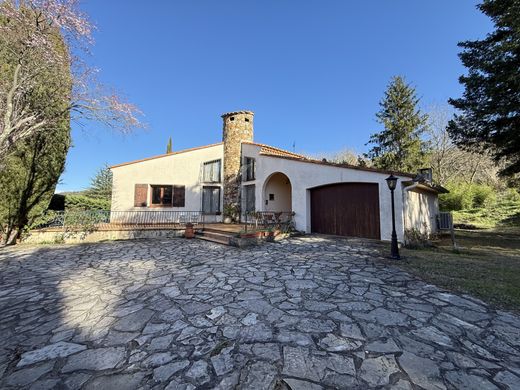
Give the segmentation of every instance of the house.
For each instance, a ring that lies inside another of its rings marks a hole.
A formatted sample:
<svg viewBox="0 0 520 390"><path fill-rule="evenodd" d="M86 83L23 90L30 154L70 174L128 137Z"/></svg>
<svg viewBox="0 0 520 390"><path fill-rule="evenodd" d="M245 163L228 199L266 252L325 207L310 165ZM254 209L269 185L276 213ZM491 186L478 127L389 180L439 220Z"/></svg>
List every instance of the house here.
<svg viewBox="0 0 520 390"><path fill-rule="evenodd" d="M365 167L338 164L312 159L299 154L255 142L253 135L254 113L249 111L238 111L223 114L223 133L222 142L147 158L112 166L113 178L112 211L141 211L145 210L194 211L215 216L220 222L224 216L236 212L239 219L246 219L246 211L293 212L295 228L301 231L389 240L391 236L391 196L385 180L391 172ZM435 232L438 209L438 194L444 190L432 184L428 176L393 172L399 179L395 194L396 229L399 240L403 241L405 229L414 229L427 233Z"/></svg>

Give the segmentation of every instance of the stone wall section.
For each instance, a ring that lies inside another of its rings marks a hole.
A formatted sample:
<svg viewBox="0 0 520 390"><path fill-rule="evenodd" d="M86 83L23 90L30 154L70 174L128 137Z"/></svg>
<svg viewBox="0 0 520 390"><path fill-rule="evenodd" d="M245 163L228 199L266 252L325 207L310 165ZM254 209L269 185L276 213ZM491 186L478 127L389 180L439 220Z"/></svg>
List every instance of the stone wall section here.
<svg viewBox="0 0 520 390"><path fill-rule="evenodd" d="M253 142L253 121L254 113L250 111L239 111L228 113L222 115L223 121L223 137L224 149L223 178L224 182L223 209L225 213L230 206L239 211L240 207L240 188L241 180L240 176L241 162L241 145L243 141Z"/></svg>

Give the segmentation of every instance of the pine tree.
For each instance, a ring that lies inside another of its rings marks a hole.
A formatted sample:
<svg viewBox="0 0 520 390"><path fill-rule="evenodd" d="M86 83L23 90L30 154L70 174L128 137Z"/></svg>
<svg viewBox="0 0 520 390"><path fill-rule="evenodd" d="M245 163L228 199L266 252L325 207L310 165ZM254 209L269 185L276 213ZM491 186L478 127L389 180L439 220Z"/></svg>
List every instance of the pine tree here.
<svg viewBox="0 0 520 390"><path fill-rule="evenodd" d="M95 175L91 180L90 186L87 192L87 194L93 197L97 198L110 199L112 194L112 180L113 176L111 170L106 163L102 168L99 169Z"/></svg>
<svg viewBox="0 0 520 390"><path fill-rule="evenodd" d="M468 74L460 77L459 81L465 88L462 98L449 100L450 104L462 112L449 123L448 131L456 144L463 147L485 147L492 150L497 161L504 159L506 167L500 172L505 175L520 173L520 18L520 2L516 0L486 0L477 7L494 21L495 30L482 40L462 42L458 45L464 49L459 55L463 64L468 70Z"/></svg>
<svg viewBox="0 0 520 390"><path fill-rule="evenodd" d="M166 152L167 154L172 153L172 139L170 135L167 145L166 150Z"/></svg>
<svg viewBox="0 0 520 390"><path fill-rule="evenodd" d="M373 145L365 157L369 158L376 168L405 172L414 172L423 167L426 161L426 144L420 139L427 126L427 115L422 113L418 108L419 99L416 95L415 89L405 82L404 78L396 75L391 81L380 104L381 109L376 115L378 122L385 127L382 131L372 135L367 145Z"/></svg>

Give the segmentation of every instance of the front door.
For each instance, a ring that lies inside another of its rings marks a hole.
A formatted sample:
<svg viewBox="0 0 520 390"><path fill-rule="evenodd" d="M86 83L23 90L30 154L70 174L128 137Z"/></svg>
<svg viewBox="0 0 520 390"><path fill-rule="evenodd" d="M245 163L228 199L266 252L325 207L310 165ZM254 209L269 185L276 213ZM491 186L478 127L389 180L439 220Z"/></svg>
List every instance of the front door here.
<svg viewBox="0 0 520 390"><path fill-rule="evenodd" d="M216 214L221 212L220 205L220 187L210 186L204 186L202 196L202 209L203 213L208 214Z"/></svg>

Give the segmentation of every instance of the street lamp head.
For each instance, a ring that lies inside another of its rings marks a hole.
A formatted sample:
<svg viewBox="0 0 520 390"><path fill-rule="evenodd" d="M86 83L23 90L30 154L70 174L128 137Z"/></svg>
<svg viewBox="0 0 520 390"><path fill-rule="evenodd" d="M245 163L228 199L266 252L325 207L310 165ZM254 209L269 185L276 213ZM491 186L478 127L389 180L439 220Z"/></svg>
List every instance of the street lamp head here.
<svg viewBox="0 0 520 390"><path fill-rule="evenodd" d="M394 191L396 189L398 178L392 174L387 178L386 179L388 187L391 191Z"/></svg>

